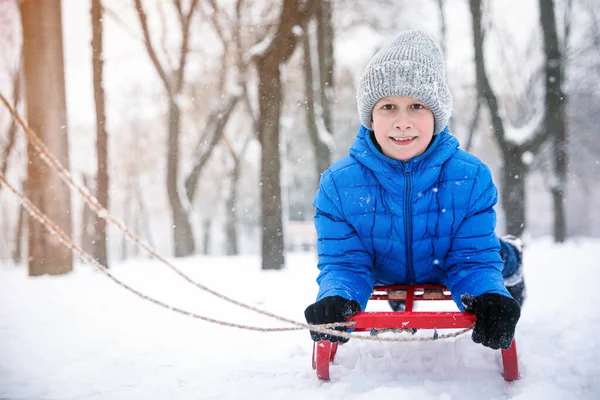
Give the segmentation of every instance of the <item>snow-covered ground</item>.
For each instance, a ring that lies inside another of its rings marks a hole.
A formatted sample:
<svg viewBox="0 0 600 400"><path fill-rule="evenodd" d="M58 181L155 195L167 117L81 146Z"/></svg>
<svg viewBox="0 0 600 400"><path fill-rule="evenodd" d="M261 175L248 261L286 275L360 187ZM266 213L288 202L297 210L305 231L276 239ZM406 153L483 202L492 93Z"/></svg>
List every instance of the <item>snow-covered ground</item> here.
<svg viewBox="0 0 600 400"><path fill-rule="evenodd" d="M217 326L170 312L134 296L88 266L79 265L74 273L63 277L27 278L25 269L5 265L0 268L0 398L35 399L368 399L374 398L455 399L600 399L600 294L599 241L587 239L558 246L546 240L537 240L526 249L525 262L529 295L517 331L522 380L506 384L501 375L500 353L473 343L468 335L435 342L401 343L377 343L354 339L342 347L331 370L332 382L320 383L310 365L312 343L307 332L261 333ZM262 272L257 257L195 257L173 262L197 281L232 297L292 319L303 321L303 311L316 295L315 255L291 254L285 271ZM157 262L139 259L113 266L114 274L143 293L205 316L239 323L266 326L282 326L278 322L234 307L197 289Z"/></svg>

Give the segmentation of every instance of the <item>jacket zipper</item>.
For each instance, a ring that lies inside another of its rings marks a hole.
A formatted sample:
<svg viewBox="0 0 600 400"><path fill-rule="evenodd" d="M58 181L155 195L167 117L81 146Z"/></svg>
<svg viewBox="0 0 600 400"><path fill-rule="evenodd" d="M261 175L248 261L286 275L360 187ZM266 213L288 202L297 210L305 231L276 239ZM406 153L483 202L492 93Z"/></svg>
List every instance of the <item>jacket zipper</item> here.
<svg viewBox="0 0 600 400"><path fill-rule="evenodd" d="M406 253L406 274L410 285L415 284L415 275L413 263L412 233L412 217L411 213L412 209L411 196L411 176L410 163L406 163L405 166L406 190L405 195L405 231Z"/></svg>

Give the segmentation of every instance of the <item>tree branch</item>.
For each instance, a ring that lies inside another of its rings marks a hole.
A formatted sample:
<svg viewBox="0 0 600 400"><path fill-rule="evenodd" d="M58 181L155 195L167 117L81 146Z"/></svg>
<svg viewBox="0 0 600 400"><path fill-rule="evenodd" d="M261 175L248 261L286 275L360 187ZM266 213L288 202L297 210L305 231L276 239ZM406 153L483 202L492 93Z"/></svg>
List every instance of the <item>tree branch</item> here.
<svg viewBox="0 0 600 400"><path fill-rule="evenodd" d="M158 58L151 40L148 27L146 14L142 4L141 0L133 0L138 16L141 25L144 38L144 42L149 56L157 71L164 85L168 95L171 100L174 94L171 89L170 81L165 71Z"/></svg>
<svg viewBox="0 0 600 400"><path fill-rule="evenodd" d="M222 61L222 68L224 68L228 65L229 45L229 41L225 36L224 29L219 20L220 11L215 1L213 0L207 1L212 8L212 13L210 17L211 22L217 34L220 39L223 46ZM227 74L220 74L221 78L218 86L219 92L223 93L225 89L225 85Z"/></svg>
<svg viewBox="0 0 600 400"><path fill-rule="evenodd" d="M198 0L192 0L190 7L187 13L184 17L182 27L182 41L180 53L180 57L177 72L177 76L175 86L175 93L180 93L183 86L184 78L185 65L187 60L190 32L191 21L196 7L198 4ZM180 1L175 0L176 4Z"/></svg>
<svg viewBox="0 0 600 400"><path fill-rule="evenodd" d="M482 21L481 0L470 0L470 6L473 24L473 34L477 82L477 91L478 95L486 100L490 111L494 133L503 152L507 151L509 145L505 138L505 131L503 121L500 115L498 101L494 91L488 79L485 66L485 59L483 51L484 35L482 28Z"/></svg>
<svg viewBox="0 0 600 400"><path fill-rule="evenodd" d="M482 106L481 102L482 98L478 95L476 99L476 104L473 117L469 125L469 135L466 143L465 150L470 151L472 145L475 132L479 118L481 107Z"/></svg>
<svg viewBox="0 0 600 400"><path fill-rule="evenodd" d="M297 25L303 26L308 19L316 12L318 5L318 0L308 0L304 8L300 8L299 0L285 0L282 8L284 11L281 15L277 30L274 35L272 40L264 52L255 56L259 62L263 62L269 58L273 58L282 62L287 60L293 53L295 49L296 36L292 28Z"/></svg>
<svg viewBox="0 0 600 400"><path fill-rule="evenodd" d="M258 124L258 118L256 112L253 110L249 94L247 88L247 68L249 63L245 61L244 53L241 41L241 29L240 31L242 9L244 4L244 0L236 0L235 12L234 37L236 48L236 56L238 69L240 72L240 76L243 76L243 80L240 81L240 85L243 89L244 103L245 103L252 121L253 131L253 135L258 138L259 125Z"/></svg>
<svg viewBox="0 0 600 400"><path fill-rule="evenodd" d="M197 189L197 182L204 167L212 154L212 152L224 134L225 127L236 105L241 97L241 93L231 97L225 107L225 112L219 117L220 111L216 111L208 120L218 120L218 122L214 124L213 133L210 141L208 144L207 149L204 153L196 155L196 160L192 169L185 181L185 186L186 194L191 204L192 203ZM203 146L198 145L197 149Z"/></svg>
<svg viewBox="0 0 600 400"><path fill-rule="evenodd" d="M528 151L534 154L537 153L541 146L548 140L551 135L551 130L545 129L544 122L545 118L542 119L531 138L523 143L521 147L524 151Z"/></svg>
<svg viewBox="0 0 600 400"><path fill-rule="evenodd" d="M159 17L160 21L161 28L161 47L165 57L168 69L168 71L173 71L174 67L173 68L173 63L170 56L167 43L167 35L166 31L167 29L167 25L164 7L163 8L164 3L160 0L157 4L157 13Z"/></svg>

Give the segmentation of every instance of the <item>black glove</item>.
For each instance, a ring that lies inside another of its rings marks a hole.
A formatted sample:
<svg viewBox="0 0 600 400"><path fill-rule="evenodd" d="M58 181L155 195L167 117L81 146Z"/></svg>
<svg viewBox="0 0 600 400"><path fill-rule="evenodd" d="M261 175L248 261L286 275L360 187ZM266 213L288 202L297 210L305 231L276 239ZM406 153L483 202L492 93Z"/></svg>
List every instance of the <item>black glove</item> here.
<svg viewBox="0 0 600 400"><path fill-rule="evenodd" d="M311 324L323 324L339 322L345 322L347 318L361 311L361 307L357 301L346 299L340 296L326 297L307 307L305 311L305 317L307 322ZM346 343L349 339L313 331L310 331L311 337L313 341L327 340L331 342L337 342ZM346 327L339 327L335 330L348 331Z"/></svg>
<svg viewBox="0 0 600 400"><path fill-rule="evenodd" d="M485 293L476 297L469 295L460 296L466 312L471 312L476 314L476 321L472 335L472 340L485 346L494 349L508 349L511 345L515 330L516 325L520 317L520 306L513 298L498 294L492 293Z"/></svg>

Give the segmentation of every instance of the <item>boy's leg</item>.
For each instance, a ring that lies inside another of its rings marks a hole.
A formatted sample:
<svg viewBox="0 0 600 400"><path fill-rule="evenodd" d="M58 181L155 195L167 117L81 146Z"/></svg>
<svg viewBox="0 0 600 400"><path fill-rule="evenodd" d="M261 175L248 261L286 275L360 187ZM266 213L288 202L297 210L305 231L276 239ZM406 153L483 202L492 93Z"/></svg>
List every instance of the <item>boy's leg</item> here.
<svg viewBox="0 0 600 400"><path fill-rule="evenodd" d="M393 311L397 311L404 312L406 307L406 301L404 300L388 300L389 304Z"/></svg>
<svg viewBox="0 0 600 400"><path fill-rule="evenodd" d="M501 246L500 255L504 262L504 266L502 272L506 288L515 300L522 306L524 300L526 296L526 292L523 273L522 259L523 247L522 241L514 236L510 235L507 235L500 238L500 242Z"/></svg>

